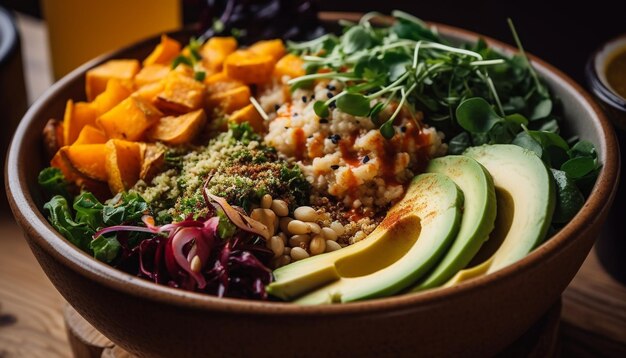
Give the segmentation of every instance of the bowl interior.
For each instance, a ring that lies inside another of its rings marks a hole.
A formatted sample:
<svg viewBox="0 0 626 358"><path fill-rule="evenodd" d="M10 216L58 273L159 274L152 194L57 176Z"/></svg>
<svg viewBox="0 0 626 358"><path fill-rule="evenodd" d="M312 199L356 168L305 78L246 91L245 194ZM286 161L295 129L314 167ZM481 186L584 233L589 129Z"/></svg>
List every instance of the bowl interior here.
<svg viewBox="0 0 626 358"><path fill-rule="evenodd" d="M441 299L447 295L461 294L463 290L472 290L502 279L527 266L540 264L542 259L558 251L560 247L575 239L575 232L584 230L585 226L610 201L617 176L618 156L613 132L603 115L585 92L575 83L553 67L533 57L532 62L540 76L544 78L563 104L565 117L568 121L568 131L595 144L604 166L587 203L570 224L543 245L544 249L537 249L519 262L493 274L471 280L453 288L442 288L422 293L347 304L318 307L302 307L284 303L271 303L255 302L233 299L219 299L209 296L166 287L138 279L95 260L75 247L57 233L47 222L40 210L44 201L37 183L37 174L45 165L41 135L41 129L49 118L62 118L67 99L84 100L84 74L87 69L111 58L144 58L158 42L157 37L94 60L77 69L52 86L30 109L19 126L10 149L6 171L7 181L7 190L13 211L28 235L58 260L87 277L118 290L122 290L132 295L148 297L180 305L223 310L237 309L255 313L262 311L272 314L281 311L301 314L344 313L366 307L373 310L382 309L381 302L409 305ZM437 25L440 34L454 42L476 41L479 35L445 25ZM486 39L493 47L509 55L516 51L512 47L490 39ZM188 30L170 34L176 39L185 42L191 34ZM594 190L600 188L607 190Z"/></svg>

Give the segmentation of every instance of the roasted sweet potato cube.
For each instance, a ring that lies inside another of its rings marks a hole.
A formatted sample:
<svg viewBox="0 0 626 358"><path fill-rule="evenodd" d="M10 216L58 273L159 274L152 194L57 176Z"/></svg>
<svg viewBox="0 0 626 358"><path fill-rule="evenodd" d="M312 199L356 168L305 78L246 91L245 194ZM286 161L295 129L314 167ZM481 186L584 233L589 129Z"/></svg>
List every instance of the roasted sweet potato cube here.
<svg viewBox="0 0 626 358"><path fill-rule="evenodd" d="M66 146L61 148L55 155L51 161L50 165L60 169L68 181L73 183L77 186L94 194L98 199L103 201L107 199L110 195L106 182L92 179L79 172L76 168L74 168L67 155L67 149L70 148Z"/></svg>
<svg viewBox="0 0 626 358"><path fill-rule="evenodd" d="M213 72L218 72L222 70L224 61L227 56L236 50L237 46L237 40L233 37L212 37L204 44L200 50L200 53L203 58L203 62L208 69Z"/></svg>
<svg viewBox="0 0 626 358"><path fill-rule="evenodd" d="M152 64L142 68L137 74L134 78L135 87L140 88L145 85L160 81L167 76L170 71L170 66L159 64Z"/></svg>
<svg viewBox="0 0 626 358"><path fill-rule="evenodd" d="M206 78L204 82L207 89L207 93L209 96L240 87L245 85L243 82L229 78L224 72L220 72L210 76Z"/></svg>
<svg viewBox="0 0 626 358"><path fill-rule="evenodd" d="M251 104L250 104L234 112L227 118L230 123L242 124L240 123L248 122L254 130L258 133L263 133L265 130L264 120L260 114L255 107Z"/></svg>
<svg viewBox="0 0 626 358"><path fill-rule="evenodd" d="M133 85L133 77L139 72L140 68L139 61L132 59L123 59L121 60L111 60L88 71L86 75L86 91L87 99L90 101L94 100L96 96L105 91L109 79L114 78L119 80L130 89Z"/></svg>
<svg viewBox="0 0 626 358"><path fill-rule="evenodd" d="M163 114L149 102L141 97L137 96L130 96L109 111L99 117L97 121L98 126L104 131L108 138L123 139L133 141L140 140L144 135L147 129L153 125Z"/></svg>
<svg viewBox="0 0 626 358"><path fill-rule="evenodd" d="M113 78L108 81L105 91L98 95L92 103L92 106L95 110L98 116L108 111L125 99L130 96L131 90L127 86L123 85L121 81L115 78Z"/></svg>
<svg viewBox="0 0 626 358"><path fill-rule="evenodd" d="M74 144L74 145L63 147L68 158L74 168L83 175L94 180L105 181L107 180L107 174L105 168L105 160L106 152L104 144Z"/></svg>
<svg viewBox="0 0 626 358"><path fill-rule="evenodd" d="M72 165L67 156L67 148L70 146L63 146L57 151L53 157L50 162L50 166L60 169L66 179L70 182L75 182L80 175Z"/></svg>
<svg viewBox="0 0 626 358"><path fill-rule="evenodd" d="M218 109L227 114L231 113L236 110L242 108L250 103L251 92L248 86L242 86L223 92L215 93L208 97L208 104L210 109Z"/></svg>
<svg viewBox="0 0 626 358"><path fill-rule="evenodd" d="M164 87L162 92L158 95L155 103L157 107L167 112L184 113L201 108L204 104L204 99L206 91L204 83L200 82L180 71L171 71L163 80Z"/></svg>
<svg viewBox="0 0 626 358"><path fill-rule="evenodd" d="M63 126L63 143L66 145L71 145L77 138L80 132L85 125L92 125L96 122L97 112L90 103L84 102L78 102L74 103L70 98L67 102L65 110Z"/></svg>
<svg viewBox="0 0 626 358"><path fill-rule="evenodd" d="M181 45L178 41L174 40L167 36L164 33L161 37L161 42L157 45L153 51L143 62L143 66L149 66L154 64L169 65L180 53L181 49Z"/></svg>
<svg viewBox="0 0 626 358"><path fill-rule="evenodd" d="M282 40L278 39L273 40L262 40L255 43L247 49L250 51L259 54L267 55L271 56L275 63L282 57L286 54L286 50Z"/></svg>
<svg viewBox="0 0 626 358"><path fill-rule="evenodd" d="M106 143L107 139L108 139L104 133L104 132L94 126L90 125L84 126L75 142L74 141L73 145L87 144L102 144Z"/></svg>
<svg viewBox="0 0 626 358"><path fill-rule="evenodd" d="M304 62L300 57L293 54L288 54L281 58L276 64L274 70L274 75L280 80L283 76L287 76L293 78L299 77L305 75Z"/></svg>
<svg viewBox="0 0 626 358"><path fill-rule="evenodd" d="M267 54L253 52L249 50L237 50L228 56L224 63L224 70L228 77L241 81L247 84L261 84L269 81L273 72L275 61L271 55Z"/></svg>
<svg viewBox="0 0 626 358"><path fill-rule="evenodd" d="M134 92L134 95L138 96L149 102L153 104L156 103L157 97L163 90L164 86L162 82L155 82L153 83L147 84L141 87Z"/></svg>
<svg viewBox="0 0 626 358"><path fill-rule="evenodd" d="M47 121L47 122L43 129L42 134L44 142L44 147L48 158L52 158L55 154L63 145L63 126L62 122L56 119L52 118Z"/></svg>
<svg viewBox="0 0 626 358"><path fill-rule="evenodd" d="M141 162L140 179L146 181L150 181L155 175L161 171L165 164L165 150L161 147L157 145L153 144L144 143L140 143Z"/></svg>
<svg viewBox="0 0 626 358"><path fill-rule="evenodd" d="M115 194L129 189L136 183L139 177L141 166L141 148L139 143L116 139L111 139L104 145L106 148L106 155L105 166L108 179L107 180L111 192Z"/></svg>
<svg viewBox="0 0 626 358"><path fill-rule="evenodd" d="M203 109L199 109L199 110L178 116L173 116L163 117L148 131L147 136L151 141L159 141L173 145L177 145L191 142L201 131L206 123L206 115Z"/></svg>

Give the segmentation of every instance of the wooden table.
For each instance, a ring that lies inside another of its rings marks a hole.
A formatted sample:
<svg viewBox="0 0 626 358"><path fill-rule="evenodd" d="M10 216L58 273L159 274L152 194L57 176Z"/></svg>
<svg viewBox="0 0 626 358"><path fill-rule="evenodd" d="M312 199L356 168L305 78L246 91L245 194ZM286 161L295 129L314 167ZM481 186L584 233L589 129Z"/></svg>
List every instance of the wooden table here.
<svg viewBox="0 0 626 358"><path fill-rule="evenodd" d="M62 313L65 302L45 276L29 249L19 229L5 209L0 212L0 358L9 357L71 357L71 352L66 336ZM599 356L616 357L626 357L626 288L609 277L600 266L593 251L563 295L560 331L560 342L561 352L564 357L595 357ZM30 102L51 84L50 68L46 52L45 30L40 22L24 17L18 17L18 25L21 29L28 90Z"/></svg>

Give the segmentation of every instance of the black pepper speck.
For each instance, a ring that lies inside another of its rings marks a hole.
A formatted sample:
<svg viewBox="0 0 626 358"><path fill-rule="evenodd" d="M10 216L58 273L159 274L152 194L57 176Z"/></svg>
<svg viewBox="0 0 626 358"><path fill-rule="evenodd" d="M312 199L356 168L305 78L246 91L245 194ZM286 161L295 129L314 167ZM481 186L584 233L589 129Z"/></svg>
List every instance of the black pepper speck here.
<svg viewBox="0 0 626 358"><path fill-rule="evenodd" d="M278 110L280 107L280 105L276 104L274 106L274 110L277 111L278 111Z"/></svg>
<svg viewBox="0 0 626 358"><path fill-rule="evenodd" d="M403 133L407 131L407 127L406 126L402 126L400 129L402 133L403 131Z"/></svg>
<svg viewBox="0 0 626 358"><path fill-rule="evenodd" d="M334 85L329 84L325 87L330 91L332 91L336 90L336 87Z"/></svg>
<svg viewBox="0 0 626 358"><path fill-rule="evenodd" d="M329 123L328 119L324 118L321 118L319 121L319 123L324 124Z"/></svg>
<svg viewBox="0 0 626 358"><path fill-rule="evenodd" d="M334 94L331 92L327 92L327 97L330 98L328 99L333 98Z"/></svg>
<svg viewBox="0 0 626 358"><path fill-rule="evenodd" d="M307 101L307 97L306 96L302 96L302 102L306 103Z"/></svg>
<svg viewBox="0 0 626 358"><path fill-rule="evenodd" d="M365 155L362 160L363 163L365 164L365 163L369 162L370 159L368 155Z"/></svg>
<svg viewBox="0 0 626 358"><path fill-rule="evenodd" d="M332 165L329 167L333 170L337 170L339 167L339 165Z"/></svg>

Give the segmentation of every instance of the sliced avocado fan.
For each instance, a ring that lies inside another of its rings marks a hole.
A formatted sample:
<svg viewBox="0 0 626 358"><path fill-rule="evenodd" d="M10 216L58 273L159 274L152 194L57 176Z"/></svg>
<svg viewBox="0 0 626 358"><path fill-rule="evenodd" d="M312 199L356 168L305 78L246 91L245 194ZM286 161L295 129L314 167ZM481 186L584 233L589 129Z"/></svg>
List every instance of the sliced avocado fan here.
<svg viewBox="0 0 626 358"><path fill-rule="evenodd" d="M418 291L442 285L463 268L467 266L479 250L481 246L488 238L493 229L496 216L496 197L493 180L485 168L475 160L466 156L452 155L431 160L425 172L441 173L453 180L462 191L464 196L463 214L460 229L452 245L443 258L431 272L414 287L411 291Z"/></svg>
<svg viewBox="0 0 626 358"><path fill-rule="evenodd" d="M457 273L445 286L463 281L467 279L497 271L523 258L544 240L552 220L556 199L555 184L549 170L539 157L533 152L515 145L506 145L486 145L469 149L463 154L476 160L484 166L492 176L496 190L497 206L496 226L486 246L476 255L484 257L477 265Z"/></svg>
<svg viewBox="0 0 626 358"><path fill-rule="evenodd" d="M266 288L271 295L287 300L297 299L295 303L306 304L315 304L353 301L392 295L410 286L436 264L456 236L460 225L463 194L453 181L441 173L427 173L414 177L404 198L390 209L386 217L374 231L363 240L343 249L296 262L273 271L275 281Z"/></svg>

